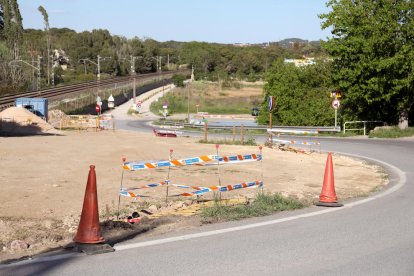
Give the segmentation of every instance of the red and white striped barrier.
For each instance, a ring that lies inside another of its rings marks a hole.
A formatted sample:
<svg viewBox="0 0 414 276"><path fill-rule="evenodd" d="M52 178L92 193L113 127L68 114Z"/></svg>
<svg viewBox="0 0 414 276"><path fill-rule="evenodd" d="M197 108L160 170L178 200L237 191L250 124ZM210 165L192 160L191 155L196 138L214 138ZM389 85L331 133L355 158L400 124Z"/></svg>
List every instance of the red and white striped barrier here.
<svg viewBox="0 0 414 276"><path fill-rule="evenodd" d="M151 169L163 167L169 167L191 165L196 165L203 166L207 165L228 164L247 162L262 161L262 154L247 154L245 155L236 155L219 157L216 155L207 155L190 158L184 159L177 159L169 161L147 162L137 163L139 162L127 162L123 163L123 169L132 171L146 169ZM204 164L212 161L216 161L217 163Z"/></svg>
<svg viewBox="0 0 414 276"><path fill-rule="evenodd" d="M219 157L219 159L217 163L197 164L195 165L202 166L207 166L229 164L239 163L250 162L261 161L262 159L262 155L260 154L248 154L246 155L239 155L227 156Z"/></svg>
<svg viewBox="0 0 414 276"><path fill-rule="evenodd" d="M167 180L166 182L163 182L136 187L127 189L123 188L121 189L119 194L122 196L131 197L149 197L132 192L132 190L136 190L149 188L153 188L167 185L172 186L179 188L190 188L196 191L182 193L174 195L170 197L183 196L189 196L202 195L206 193L215 191L224 192L240 189L247 188L255 188L264 186L262 181L245 182L237 184L222 186L216 186L218 185L206 187L198 186L193 186L174 184L169 184Z"/></svg>
<svg viewBox="0 0 414 276"><path fill-rule="evenodd" d="M254 181L252 182L245 182L237 184L230 185L224 186L219 186L201 187L197 187L200 188L196 191L188 193L182 193L177 195L173 195L172 197L183 196L193 196L202 195L209 192L216 191L225 192L234 190L238 189L249 188L256 188L264 186L262 181Z"/></svg>
<svg viewBox="0 0 414 276"><path fill-rule="evenodd" d="M197 164L211 161L219 159L217 155L202 155L204 156L199 156L191 158L181 159L175 159L170 161L146 162L139 163L135 162L125 162L123 163L123 167L125 170L136 171L134 170L151 169L163 167L174 167Z"/></svg>

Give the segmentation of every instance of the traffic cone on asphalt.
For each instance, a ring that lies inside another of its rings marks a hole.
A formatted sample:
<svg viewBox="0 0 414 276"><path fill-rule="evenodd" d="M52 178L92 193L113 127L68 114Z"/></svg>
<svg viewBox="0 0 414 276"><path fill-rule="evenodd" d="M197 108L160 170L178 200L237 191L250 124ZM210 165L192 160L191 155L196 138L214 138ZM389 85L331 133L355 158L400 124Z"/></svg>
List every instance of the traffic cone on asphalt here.
<svg viewBox="0 0 414 276"><path fill-rule="evenodd" d="M337 199L335 191L334 182L334 175L333 171L332 154L328 152L328 155L325 169L324 180L323 184L322 191L319 197L320 201L316 203L317 206L334 207L340 207L344 205L342 204L337 202Z"/></svg>
<svg viewBox="0 0 414 276"><path fill-rule="evenodd" d="M113 248L106 244L104 239L102 236L100 227L99 222L99 216L97 196L95 165L91 165L90 168L84 199L83 207L77 233L74 239L77 245L77 249L88 254L94 254L114 251Z"/></svg>

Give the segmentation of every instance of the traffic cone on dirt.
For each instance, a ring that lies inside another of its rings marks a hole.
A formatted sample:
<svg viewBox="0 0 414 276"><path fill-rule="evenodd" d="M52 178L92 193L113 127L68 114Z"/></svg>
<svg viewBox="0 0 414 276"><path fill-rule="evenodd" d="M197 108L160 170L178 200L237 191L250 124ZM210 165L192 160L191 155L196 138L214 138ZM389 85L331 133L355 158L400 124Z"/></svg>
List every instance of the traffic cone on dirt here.
<svg viewBox="0 0 414 276"><path fill-rule="evenodd" d="M102 236L100 227L99 222L99 216L97 196L95 165L91 165L90 168L84 199L83 207L77 233L74 239L77 245L78 251L82 251L88 254L95 254L100 253L109 252L113 251L113 248L106 244L104 239Z"/></svg>
<svg viewBox="0 0 414 276"><path fill-rule="evenodd" d="M335 191L334 182L333 164L332 161L332 155L329 151L328 155L325 169L324 180L323 184L322 191L319 197L320 200L315 205L319 206L332 207L340 207L344 205L342 204L337 202L337 199Z"/></svg>

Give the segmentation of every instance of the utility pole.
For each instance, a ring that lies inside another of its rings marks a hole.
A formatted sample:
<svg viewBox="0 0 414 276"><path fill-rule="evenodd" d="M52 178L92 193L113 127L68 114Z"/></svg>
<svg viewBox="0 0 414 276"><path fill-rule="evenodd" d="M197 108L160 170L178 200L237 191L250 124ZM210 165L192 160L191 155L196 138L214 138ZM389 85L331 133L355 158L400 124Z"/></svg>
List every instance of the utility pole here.
<svg viewBox="0 0 414 276"><path fill-rule="evenodd" d="M131 55L129 60L126 58L120 58L120 60L129 61L130 63L130 74L133 78L133 103L135 106L136 102L136 77L135 66L135 62L137 58L143 58L143 56L133 56ZM158 67L158 64L157 65Z"/></svg>
<svg viewBox="0 0 414 276"><path fill-rule="evenodd" d="M136 57L135 56L131 56L131 74L133 77L133 103L135 106L136 102L136 81L135 74L136 76L135 69L135 61Z"/></svg>
<svg viewBox="0 0 414 276"><path fill-rule="evenodd" d="M88 61L93 64L97 66L97 95L99 95L100 89L100 72L101 72L100 67L100 63L101 59L103 60L112 58L110 57L106 57L102 58L99 54L97 57L97 63L91 60L86 58L87 59L82 59L78 60L81 61L85 62Z"/></svg>
<svg viewBox="0 0 414 276"><path fill-rule="evenodd" d="M101 58L98 54L97 59L97 79L99 83L100 80L100 60Z"/></svg>
<svg viewBox="0 0 414 276"><path fill-rule="evenodd" d="M187 105L187 123L190 123L190 83L187 83L188 96Z"/></svg>
<svg viewBox="0 0 414 276"><path fill-rule="evenodd" d="M38 72L37 77L37 88L38 92L40 90L41 82L41 63L40 59L41 61L41 56L39 55L38 54L37 67Z"/></svg>
<svg viewBox="0 0 414 276"><path fill-rule="evenodd" d="M87 61L97 66L97 77L98 83L100 80L101 72L100 65L101 58L102 60L111 59L111 57L106 57L102 58L99 54L97 57L97 63L87 58L83 59L80 59L79 61L84 63L85 64L86 60ZM86 70L85 71L86 73Z"/></svg>
<svg viewBox="0 0 414 276"><path fill-rule="evenodd" d="M42 58L39 54L37 60L37 65L36 67L31 64L30 63L23 60L14 60L10 62L9 61L9 66L16 66L16 63L19 62L23 63L29 66L33 69L37 70L37 85L36 90L39 91L41 87L41 60Z"/></svg>
<svg viewBox="0 0 414 276"><path fill-rule="evenodd" d="M162 76L162 56L159 56L159 69L160 79L162 79L162 94L164 98L164 78Z"/></svg>
<svg viewBox="0 0 414 276"><path fill-rule="evenodd" d="M194 81L195 77L194 76L194 65L192 65L191 79L191 81Z"/></svg>
<svg viewBox="0 0 414 276"><path fill-rule="evenodd" d="M162 72L162 58L164 57L160 56L159 57L159 69L160 75Z"/></svg>

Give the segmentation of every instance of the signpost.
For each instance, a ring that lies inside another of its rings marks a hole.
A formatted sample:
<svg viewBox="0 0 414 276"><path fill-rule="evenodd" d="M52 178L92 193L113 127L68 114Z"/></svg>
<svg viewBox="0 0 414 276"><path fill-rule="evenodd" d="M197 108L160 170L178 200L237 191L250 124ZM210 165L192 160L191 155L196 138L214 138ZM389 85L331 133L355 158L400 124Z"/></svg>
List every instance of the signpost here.
<svg viewBox="0 0 414 276"><path fill-rule="evenodd" d="M135 105L135 109L139 114L140 110L142 104L142 101L138 100L137 100Z"/></svg>
<svg viewBox="0 0 414 276"><path fill-rule="evenodd" d="M166 117L168 113L168 108L167 110L168 107L167 102L164 102L163 105L163 115L165 120L166 118Z"/></svg>
<svg viewBox="0 0 414 276"><path fill-rule="evenodd" d="M337 109L338 109L340 105L340 101L338 99L334 99L332 102L332 107L334 108L335 112L335 130L337 127Z"/></svg>

